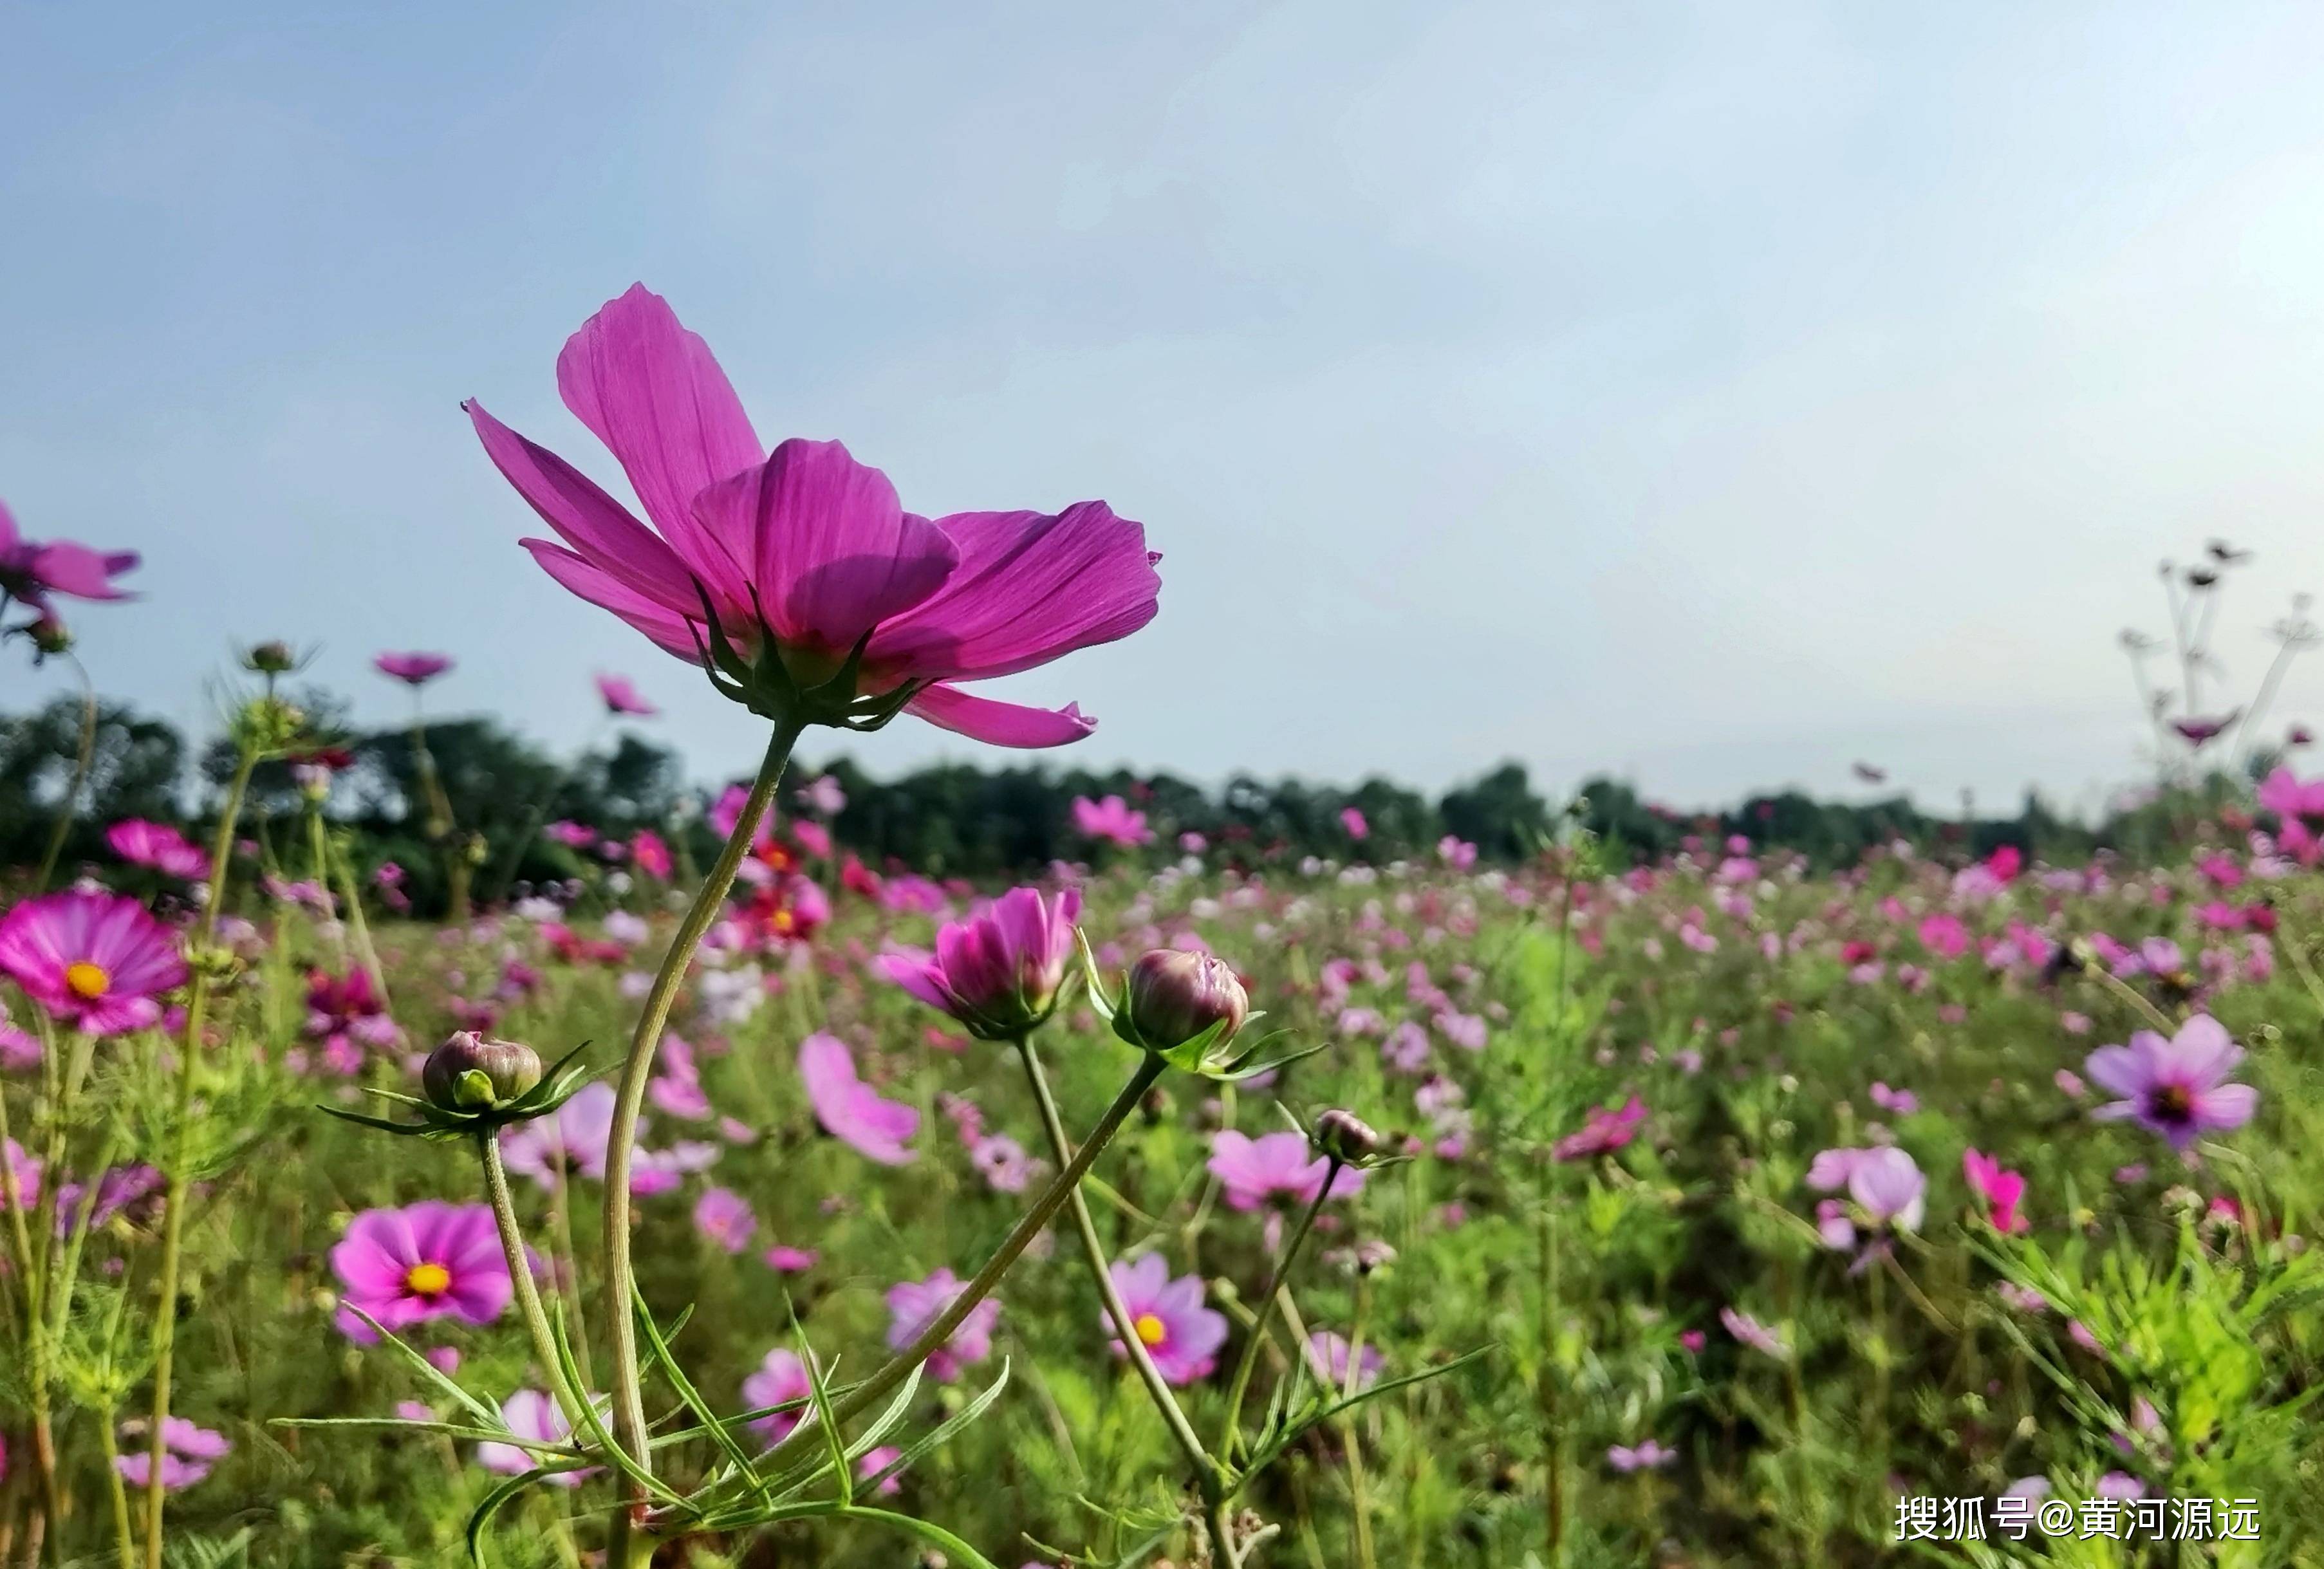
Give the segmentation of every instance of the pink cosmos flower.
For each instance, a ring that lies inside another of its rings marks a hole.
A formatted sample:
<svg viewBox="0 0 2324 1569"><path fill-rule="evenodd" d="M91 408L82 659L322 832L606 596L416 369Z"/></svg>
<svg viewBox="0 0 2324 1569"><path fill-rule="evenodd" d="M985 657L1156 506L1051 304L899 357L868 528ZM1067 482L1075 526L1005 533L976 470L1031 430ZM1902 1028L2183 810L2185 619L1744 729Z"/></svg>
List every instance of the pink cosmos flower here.
<svg viewBox="0 0 2324 1569"><path fill-rule="evenodd" d="M697 1231L708 1241L731 1254L740 1254L748 1248L758 1226L757 1219L748 1201L727 1188L714 1186L706 1188L696 1202L693 1215Z"/></svg>
<svg viewBox="0 0 2324 1569"><path fill-rule="evenodd" d="M972 912L967 920L947 923L939 929L934 956L908 950L881 957L879 966L889 978L923 1001L952 1016L982 1038L1006 1038L1047 1018L1074 950L1074 928L1082 906L1079 891L1068 889L1047 900L1038 890L1019 887Z"/></svg>
<svg viewBox="0 0 2324 1569"><path fill-rule="evenodd" d="M785 1438L808 1416L814 1389L806 1365L798 1353L781 1347L768 1352L759 1370L746 1377L741 1388L745 1408L752 1410L799 1402L796 1407L753 1418L748 1425L771 1446Z"/></svg>
<svg viewBox="0 0 2324 1569"><path fill-rule="evenodd" d="M2258 1092L2250 1085L2226 1082L2244 1054L2216 1020L2200 1013L2188 1020L2169 1041L2153 1031L2135 1031L2127 1046L2105 1046L2091 1053L2084 1066L2089 1078L2122 1099L2093 1110L2096 1120L2133 1120L2165 1138L2175 1150L2185 1151L2200 1134L2243 1127L2255 1113Z"/></svg>
<svg viewBox="0 0 2324 1569"><path fill-rule="evenodd" d="M423 1201L399 1209L380 1207L357 1215L329 1256L343 1288L337 1326L357 1343L374 1343L377 1335L350 1308L358 1308L391 1333L434 1317L449 1315L473 1324L487 1324L499 1317L514 1293L492 1214L485 1204L456 1205L438 1201Z"/></svg>
<svg viewBox="0 0 2324 1569"><path fill-rule="evenodd" d="M1384 1366L1384 1358L1376 1346L1367 1343L1358 1357L1352 1386L1350 1381L1351 1343L1342 1334L1331 1331L1318 1330L1311 1333L1305 1344L1305 1355L1311 1371L1333 1389L1366 1389L1376 1382Z"/></svg>
<svg viewBox="0 0 2324 1569"><path fill-rule="evenodd" d="M1590 1158L1618 1149L1632 1141L1646 1111L1641 1097L1633 1093L1619 1109L1594 1108L1589 1112L1584 1128L1558 1140L1553 1149L1554 1158L1562 1162Z"/></svg>
<svg viewBox="0 0 2324 1569"><path fill-rule="evenodd" d="M875 1446L863 1454L857 1462L857 1475L859 1483L868 1482L902 1457L904 1453L899 1446L883 1444ZM885 1477L872 1491L878 1495L888 1496L899 1493L901 1489L900 1474Z"/></svg>
<svg viewBox="0 0 2324 1569"><path fill-rule="evenodd" d="M609 715L649 717L659 714L658 706L643 698L628 678L618 675L600 673L595 677L595 686Z"/></svg>
<svg viewBox="0 0 2324 1569"><path fill-rule="evenodd" d="M382 673L417 688L451 669L455 661L448 656L427 652L386 652L374 657L374 665Z"/></svg>
<svg viewBox="0 0 2324 1569"><path fill-rule="evenodd" d="M630 842L631 862L641 872L659 881L668 881L672 876L673 860L665 840L651 829L641 829Z"/></svg>
<svg viewBox="0 0 2324 1569"><path fill-rule="evenodd" d="M1357 808L1351 806L1342 809L1339 815L1342 827L1351 840L1360 843L1369 837L1369 825L1364 814Z"/></svg>
<svg viewBox="0 0 2324 1569"><path fill-rule="evenodd" d="M1892 1225L1903 1230L1918 1231L1924 1214L1926 1177L1907 1152L1893 1147L1883 1147L1864 1152L1849 1172L1848 1185L1849 1196L1877 1224Z"/></svg>
<svg viewBox="0 0 2324 1569"><path fill-rule="evenodd" d="M197 1484L208 1477L215 1463L231 1452L233 1445L222 1434L199 1427L185 1417L170 1417L163 1421L162 1487L171 1492ZM151 1431L145 1419L138 1418L121 1423L119 1435L124 1452L115 1456L115 1471L133 1488L145 1488L151 1477L151 1457L145 1435Z"/></svg>
<svg viewBox="0 0 2324 1569"><path fill-rule="evenodd" d="M34 542L23 537L6 504L0 503L0 598L18 599L37 609L45 609L48 595L54 594L96 601L119 600L129 596L113 586L111 578L138 567L141 558L136 552L101 552L71 541Z"/></svg>
<svg viewBox="0 0 2324 1569"><path fill-rule="evenodd" d="M1677 1458L1675 1452L1659 1444L1650 1436L1637 1446L1613 1445L1607 1452L1608 1463L1615 1472L1627 1474L1639 1471L1665 1468Z"/></svg>
<svg viewBox="0 0 2324 1569"><path fill-rule="evenodd" d="M826 817L835 817L845 808L847 798L844 787L835 776L825 773L795 791L795 798L805 807Z"/></svg>
<svg viewBox="0 0 2324 1569"><path fill-rule="evenodd" d="M1305 1135L1286 1130L1253 1139L1230 1128L1215 1134L1207 1170L1221 1182L1228 1205L1240 1212L1258 1208L1274 1195L1283 1194L1302 1206L1316 1202L1331 1163L1326 1157L1314 1153ZM1343 1166L1333 1181L1331 1197L1350 1197L1363 1188L1365 1172Z"/></svg>
<svg viewBox="0 0 2324 1569"><path fill-rule="evenodd" d="M819 1252L779 1244L769 1249L761 1258L767 1267L779 1273L798 1273L811 1268L819 1260Z"/></svg>
<svg viewBox="0 0 2324 1569"><path fill-rule="evenodd" d="M500 1408L503 1422L514 1436L541 1443L562 1444L572 1436L572 1426L550 1394L527 1387L514 1391ZM518 1475L531 1470L548 1459L514 1444L489 1441L478 1443L474 1458L485 1469L503 1474ZM578 1469L550 1473L544 1480L558 1487L574 1488L595 1472L590 1469ZM595 1397L602 1411L605 1398Z"/></svg>
<svg viewBox="0 0 2324 1569"><path fill-rule="evenodd" d="M1719 1310L1721 1324L1737 1341L1770 1356L1783 1358L1789 1354L1788 1349L1779 1335L1752 1316L1730 1306Z"/></svg>
<svg viewBox="0 0 2324 1569"><path fill-rule="evenodd" d="M920 1282L899 1282L885 1295L892 1317L886 1342L890 1351L903 1351L953 1303L965 1287L949 1269L942 1269ZM930 1355L926 1364L928 1376L938 1382L953 1382L964 1368L984 1360L991 1352L991 1335L1001 1306L997 1299L988 1297L970 1310L944 1346Z"/></svg>
<svg viewBox="0 0 2324 1569"><path fill-rule="evenodd" d="M335 976L319 968L309 971L307 985L307 1018L304 1029L307 1038L322 1043L324 1062L337 1072L353 1075L363 1066L365 1048L391 1049L401 1041L401 1032L388 1015L365 968L353 964L345 976Z"/></svg>
<svg viewBox="0 0 2324 1569"><path fill-rule="evenodd" d="M1096 801L1085 797L1076 797L1071 807L1076 831L1086 838L1135 848L1150 843L1154 837L1145 813L1130 808L1120 795L1109 795Z"/></svg>
<svg viewBox="0 0 2324 1569"><path fill-rule="evenodd" d="M1987 1202L1990 1224L2006 1235L2027 1231L2029 1223L2017 1212L2027 1185L2024 1174L2002 1168L1997 1160L1972 1147L1964 1151L1962 1161L1964 1176L1973 1191Z"/></svg>
<svg viewBox="0 0 2324 1569"><path fill-rule="evenodd" d="M1109 1267L1112 1280L1130 1313L1133 1328L1166 1381L1181 1386L1201 1380L1214 1371L1216 1354L1229 1335L1226 1316L1204 1306L1204 1284L1199 1274L1170 1278L1167 1259L1159 1252L1148 1252L1130 1262L1116 1260ZM1115 1355L1127 1356L1119 1338L1110 1341ZM1111 1317L1101 1314L1102 1320L1111 1330Z"/></svg>
<svg viewBox="0 0 2324 1569"><path fill-rule="evenodd" d="M872 1159L890 1166L908 1165L917 1158L907 1143L918 1131L921 1114L913 1107L884 1098L859 1078L853 1055L843 1040L819 1031L802 1043L798 1057L798 1068L812 1110L825 1131Z"/></svg>
<svg viewBox="0 0 2324 1569"><path fill-rule="evenodd" d="M467 411L492 461L562 541L522 540L552 577L689 663L701 663L710 615L743 659L759 660L771 642L803 679L831 674L861 642L860 694L870 697L911 684L908 710L942 727L1005 746L1051 746L1082 738L1093 725L1073 706L1053 713L972 696L954 685L1035 669L1077 649L1123 638L1153 618L1160 586L1139 526L1090 501L1053 515L1025 512L958 513L933 521L905 512L884 473L857 463L840 443L787 439L768 454L706 344L683 328L665 300L639 285L606 305L567 343L557 369L562 400L620 460L653 530L565 461L500 424L474 401Z"/></svg>
<svg viewBox="0 0 2324 1569"><path fill-rule="evenodd" d="M552 1188L574 1176L603 1181L616 1094L611 1085L599 1081L584 1086L551 1116L532 1119L504 1131L500 1137L508 1168L530 1177L544 1188ZM637 1149L632 1170L631 1191L641 1197L665 1192L678 1186L683 1175L706 1168L716 1158L716 1147L706 1142L683 1141L666 1150ZM641 1118L637 1135L641 1140L650 1123Z"/></svg>
<svg viewBox="0 0 2324 1569"><path fill-rule="evenodd" d="M158 995L184 984L189 975L175 934L135 900L102 892L69 891L20 902L0 918L0 972L15 981L32 1001L73 1029L101 1037L151 1028L162 1018Z"/></svg>
<svg viewBox="0 0 2324 1569"><path fill-rule="evenodd" d="M211 869L208 855L173 827L144 819L134 818L113 824L106 831L107 844L124 861L155 869L169 876L190 881L207 879Z"/></svg>

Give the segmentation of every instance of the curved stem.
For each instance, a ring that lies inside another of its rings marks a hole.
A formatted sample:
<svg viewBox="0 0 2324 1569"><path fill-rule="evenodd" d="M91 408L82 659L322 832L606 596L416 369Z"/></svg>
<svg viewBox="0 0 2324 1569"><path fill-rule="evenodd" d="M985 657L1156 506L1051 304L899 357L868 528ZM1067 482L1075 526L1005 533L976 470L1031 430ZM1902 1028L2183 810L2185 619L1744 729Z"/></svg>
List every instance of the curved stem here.
<svg viewBox="0 0 2324 1569"><path fill-rule="evenodd" d="M945 1344L971 1311L996 1288L1010 1266L1065 1204L1085 1172L1167 1066L1158 1057L1148 1055L1082 1146L992 1255L943 1313L931 1321L908 1347L894 1355L862 1384L835 1403L835 1418L841 1424L862 1413L890 1391L931 1354ZM761 1459L762 1473L810 1444L826 1442L821 1425L803 1421Z"/></svg>
<svg viewBox="0 0 2324 1569"><path fill-rule="evenodd" d="M47 891L63 845L75 817L78 795L91 770L98 714L98 700L93 686L78 659L70 660L83 688L82 719L75 769L59 807L47 848L32 889L33 895Z"/></svg>
<svg viewBox="0 0 2324 1569"><path fill-rule="evenodd" d="M1127 1354L1171 1435L1185 1455L1206 1499L1220 1486L1221 1468L1204 1448L1138 1331L1137 1324L1113 1279L1085 1199L1076 1185L1066 1201L1087 1262L1108 1315ZM1015 1039L1051 1148L1061 1168L1071 1161L1072 1149L1028 1032Z"/></svg>
<svg viewBox="0 0 2324 1569"><path fill-rule="evenodd" d="M620 1436L635 1463L650 1471L650 1456L633 1313L635 1297L630 1231L630 1175L635 1131L658 1048L687 967L729 891L803 727L798 721L779 722L733 830L682 922L647 995L616 1091L616 1103L609 1131L604 1186L605 1294L613 1416Z"/></svg>
<svg viewBox="0 0 2324 1569"><path fill-rule="evenodd" d="M1277 1299L1294 1263L1322 1208L1331 1196L1332 1189L1343 1163L1332 1158L1316 1197L1306 1209L1283 1251L1259 1300L1255 1320L1231 1383L1219 1443L1221 1453L1231 1465L1239 1438L1240 1414Z"/></svg>
<svg viewBox="0 0 2324 1569"><path fill-rule="evenodd" d="M174 1104L174 1142L170 1167L154 1330L153 1397L148 1439L148 1475L144 1499L145 1569L161 1569L164 1499L165 1426L170 1410L182 1236L189 1196L193 1101L209 985L208 967L198 964L189 990ZM210 871L202 918L207 930L214 930L222 910L235 826L260 752L247 747L239 757L212 841Z"/></svg>
<svg viewBox="0 0 2324 1569"><path fill-rule="evenodd" d="M1222 1499L1210 1500L1205 1506L1204 1521L1213 1549L1213 1559L1219 1569L1242 1569L1242 1557L1233 1539L1228 1503Z"/></svg>

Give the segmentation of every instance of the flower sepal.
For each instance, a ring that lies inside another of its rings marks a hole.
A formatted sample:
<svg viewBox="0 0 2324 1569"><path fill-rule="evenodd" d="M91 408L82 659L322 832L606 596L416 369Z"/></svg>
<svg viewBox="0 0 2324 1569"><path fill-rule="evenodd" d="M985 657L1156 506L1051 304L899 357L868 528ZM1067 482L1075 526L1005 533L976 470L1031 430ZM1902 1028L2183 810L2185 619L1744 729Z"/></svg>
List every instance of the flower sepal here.
<svg viewBox="0 0 2324 1569"><path fill-rule="evenodd" d="M414 1109L417 1121L401 1121L318 1103L318 1109L338 1119L392 1134L441 1140L493 1135L503 1128L555 1112L595 1075L594 1071L577 1060L592 1043L585 1042L550 1066L529 1090L498 1103L468 1107L443 1105L425 1098L368 1086L364 1093Z"/></svg>
<svg viewBox="0 0 2324 1569"><path fill-rule="evenodd" d="M862 660L874 631L866 630L835 671L820 680L804 681L793 670L761 608L757 611L762 632L755 657L746 656L729 637L716 612L706 586L696 581L706 632L695 631L698 660L719 694L774 722L824 725L862 733L875 732L891 722L928 681L906 679L890 691L865 697L859 691Z"/></svg>

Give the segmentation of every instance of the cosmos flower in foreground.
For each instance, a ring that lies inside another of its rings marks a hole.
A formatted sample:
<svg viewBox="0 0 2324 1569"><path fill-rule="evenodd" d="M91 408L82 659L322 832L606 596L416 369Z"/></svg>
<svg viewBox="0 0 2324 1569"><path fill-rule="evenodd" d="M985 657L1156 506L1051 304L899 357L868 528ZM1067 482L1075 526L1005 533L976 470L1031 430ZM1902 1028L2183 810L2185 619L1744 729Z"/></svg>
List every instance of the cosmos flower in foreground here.
<svg viewBox="0 0 2324 1569"><path fill-rule="evenodd" d="M151 1028L162 1018L158 996L185 983L189 974L175 934L135 900L102 892L69 891L23 901L0 918L0 973L15 981L32 1001L72 1029L100 1037Z"/></svg>
<svg viewBox="0 0 2324 1569"><path fill-rule="evenodd" d="M514 1292L491 1210L484 1204L455 1205L438 1201L422 1201L400 1209L374 1209L356 1216L330 1254L331 1266L344 1286L337 1326L358 1343L373 1343L378 1337L352 1309L358 1309L388 1331L397 1332L412 1324L447 1315L475 1325L499 1318Z"/></svg>
<svg viewBox="0 0 2324 1569"><path fill-rule="evenodd" d="M1186 1385L1209 1375L1214 1370L1216 1354L1229 1335L1226 1316L1204 1306L1204 1287L1201 1276L1190 1274L1172 1279L1164 1255L1148 1251L1133 1261L1116 1260L1109 1267L1112 1280L1130 1313L1133 1327L1164 1380L1174 1385ZM1110 1342L1117 1357L1128 1354L1120 1339Z"/></svg>
<svg viewBox="0 0 2324 1569"><path fill-rule="evenodd" d="M885 1296L892 1317L886 1342L890 1351L903 1351L958 1297L965 1285L948 1269L939 1269L921 1282L899 1282ZM926 1364L928 1376L942 1384L955 1380L964 1367L982 1361L991 1354L991 1335L1001 1308L999 1300L989 1296L971 1308L945 1344L930 1355Z"/></svg>
<svg viewBox="0 0 2324 1569"><path fill-rule="evenodd" d="M967 919L941 927L933 956L908 951L882 956L879 963L883 974L912 995L952 1016L981 1039L1005 1039L1041 1023L1050 1013L1074 950L1074 929L1082 905L1079 892L1069 889L1047 899L1035 888L1016 888L972 913Z"/></svg>
<svg viewBox="0 0 2324 1569"><path fill-rule="evenodd" d="M385 652L374 657L374 667L383 673L416 688L451 669L454 662L449 656L427 652Z"/></svg>
<svg viewBox="0 0 2324 1569"><path fill-rule="evenodd" d="M2175 1150L2184 1151L2203 1133L2234 1130L2249 1121L2256 1111L2257 1090L2227 1079L2245 1055L2216 1020L2200 1013L2188 1020L2169 1041L2153 1031L2135 1031L2127 1046L2105 1046L2091 1053L2084 1066L2089 1079L2121 1098L2091 1112L2097 1120L2131 1120L2163 1137Z"/></svg>
<svg viewBox="0 0 2324 1569"><path fill-rule="evenodd" d="M722 691L765 713L855 667L844 709L800 716L872 728L900 707L942 727L999 744L1038 748L1081 739L1093 725L1073 706L1052 712L973 696L955 685L1019 672L1139 630L1156 614L1159 584L1139 526L1090 501L1049 515L1028 511L956 513L933 520L906 512L884 473L856 462L841 443L786 439L768 453L707 345L682 327L666 301L639 284L604 307L567 342L557 366L561 398L620 460L652 529L568 463L499 423L473 401L466 409L490 458L561 541L521 540L553 578L689 663L715 665Z"/></svg>
<svg viewBox="0 0 2324 1569"><path fill-rule="evenodd" d="M918 1128L920 1114L914 1107L883 1098L858 1076L853 1055L843 1040L819 1031L802 1043L797 1062L812 1110L825 1131L872 1159L890 1166L908 1165L917 1158L907 1143Z"/></svg>
<svg viewBox="0 0 2324 1569"><path fill-rule="evenodd" d="M111 579L137 567L142 558L135 552L101 552L71 541L36 542L23 537L8 507L0 503L0 597L19 600L36 608L45 607L47 596L53 594L95 601L119 600L129 596L114 586Z"/></svg>
<svg viewBox="0 0 2324 1569"><path fill-rule="evenodd" d="M211 872L208 855L172 826L140 818L133 818L115 823L106 831L108 846L125 862L152 868L169 876L190 881L203 880Z"/></svg>
<svg viewBox="0 0 2324 1569"><path fill-rule="evenodd" d="M231 1452L233 1444L220 1433L198 1427L189 1419L173 1416L163 1419L162 1435L164 1445L161 1481L164 1491L174 1491L197 1484L208 1477L215 1463ZM118 1432L124 1452L116 1454L114 1463L116 1472L134 1488L145 1488L151 1476L149 1450L145 1439L150 1427L141 1417L122 1423Z"/></svg>

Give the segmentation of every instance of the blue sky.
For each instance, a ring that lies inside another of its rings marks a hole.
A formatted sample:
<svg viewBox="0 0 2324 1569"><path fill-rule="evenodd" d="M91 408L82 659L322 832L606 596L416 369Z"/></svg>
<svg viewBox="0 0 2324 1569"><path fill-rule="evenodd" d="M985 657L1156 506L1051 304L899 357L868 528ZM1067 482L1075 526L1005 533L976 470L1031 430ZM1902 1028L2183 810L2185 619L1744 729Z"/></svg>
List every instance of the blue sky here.
<svg viewBox="0 0 2324 1569"><path fill-rule="evenodd" d="M401 696L366 665L379 648L442 648L462 661L431 699L445 711L492 707L559 746L593 726L592 669L632 674L702 775L746 765L759 737L691 672L541 577L512 542L533 523L478 451L456 405L469 394L611 483L618 473L554 398L557 348L598 303L642 278L719 353L763 433L843 438L924 512L1107 498L1167 552L1162 617L1135 640L1004 684L1026 701L1079 700L1104 722L1076 761L1444 783L1514 755L1554 785L1608 768L1685 803L1790 782L1838 791L1863 756L1934 804L2011 801L2031 781L2073 805L2142 771L2142 729L2114 637L2126 623L2163 630L2153 565L2223 532L2259 552L2221 620L2222 682L2247 690L2270 651L2255 633L2296 587L2324 587L2324 10L2306 5L1425 5L268 6L16 6L0 54L0 489L29 531L143 550L143 602L83 616L84 654L102 687L199 727L234 641L276 635L324 645L316 672L384 723ZM854 750L881 771L978 749L905 721ZM2281 713L2324 723L2324 654L2289 682ZM61 688L0 660L0 703Z"/></svg>

